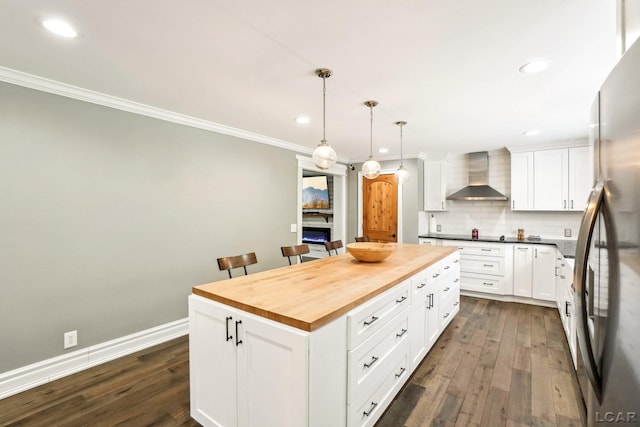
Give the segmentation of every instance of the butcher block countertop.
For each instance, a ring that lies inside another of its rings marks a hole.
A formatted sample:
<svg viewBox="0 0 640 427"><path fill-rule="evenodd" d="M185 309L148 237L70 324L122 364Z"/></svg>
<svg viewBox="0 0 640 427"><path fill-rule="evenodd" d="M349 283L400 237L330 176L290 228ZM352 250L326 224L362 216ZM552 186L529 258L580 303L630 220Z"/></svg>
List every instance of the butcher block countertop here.
<svg viewBox="0 0 640 427"><path fill-rule="evenodd" d="M381 263L362 263L357 261L348 253L252 274L192 287L194 294L306 331L312 331L326 324L449 255L458 249L453 247L410 244L398 244L397 248L391 256Z"/></svg>

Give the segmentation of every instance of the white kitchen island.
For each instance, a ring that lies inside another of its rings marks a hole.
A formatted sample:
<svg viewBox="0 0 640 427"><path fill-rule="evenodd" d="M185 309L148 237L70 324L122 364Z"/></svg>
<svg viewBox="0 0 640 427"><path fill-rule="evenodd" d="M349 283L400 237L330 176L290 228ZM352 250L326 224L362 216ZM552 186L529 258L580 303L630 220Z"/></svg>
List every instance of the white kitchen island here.
<svg viewBox="0 0 640 427"><path fill-rule="evenodd" d="M346 254L194 287L189 302L191 416L205 426L273 426L281 427L372 426L381 415L459 309L459 258L456 248L401 244L389 258L381 263L361 263Z"/></svg>

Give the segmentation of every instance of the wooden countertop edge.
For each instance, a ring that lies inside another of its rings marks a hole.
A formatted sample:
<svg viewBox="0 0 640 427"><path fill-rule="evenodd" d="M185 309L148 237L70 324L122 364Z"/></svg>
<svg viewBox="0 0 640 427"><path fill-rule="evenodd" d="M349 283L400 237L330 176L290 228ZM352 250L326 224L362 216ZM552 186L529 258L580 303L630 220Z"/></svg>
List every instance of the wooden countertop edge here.
<svg viewBox="0 0 640 427"><path fill-rule="evenodd" d="M318 318L311 321L307 321L271 311L266 309L243 303L239 301L206 291L202 290L195 286L192 289L193 294L236 308L261 317L305 331L311 332L340 317L355 308L372 299L411 277L417 273L445 258L457 250L454 246L449 248L430 262L426 263L407 272L395 279L382 286L380 286L364 295Z"/></svg>

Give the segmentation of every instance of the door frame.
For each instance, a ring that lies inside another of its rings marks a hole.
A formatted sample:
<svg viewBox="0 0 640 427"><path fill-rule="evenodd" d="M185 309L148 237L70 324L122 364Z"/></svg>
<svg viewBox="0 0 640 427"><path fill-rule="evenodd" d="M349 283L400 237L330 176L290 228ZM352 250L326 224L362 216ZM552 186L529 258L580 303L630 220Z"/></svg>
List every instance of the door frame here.
<svg viewBox="0 0 640 427"><path fill-rule="evenodd" d="M402 214L403 198L402 185L397 183L397 243L403 243L403 219ZM357 185L358 191L357 216L358 220L357 229L357 235L362 235L363 225L363 196L362 185L363 175L362 171L359 171ZM394 175L396 170L397 169L382 169L379 175Z"/></svg>

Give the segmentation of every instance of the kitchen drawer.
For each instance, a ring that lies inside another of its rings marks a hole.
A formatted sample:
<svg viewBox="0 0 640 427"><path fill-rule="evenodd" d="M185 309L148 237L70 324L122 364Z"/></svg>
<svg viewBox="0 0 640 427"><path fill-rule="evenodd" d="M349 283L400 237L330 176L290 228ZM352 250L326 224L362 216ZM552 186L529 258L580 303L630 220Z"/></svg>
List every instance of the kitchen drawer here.
<svg viewBox="0 0 640 427"><path fill-rule="evenodd" d="M474 255L462 255L461 266L461 272L468 273L489 274L487 275L501 276L505 276L505 259L497 257L486 257Z"/></svg>
<svg viewBox="0 0 640 427"><path fill-rule="evenodd" d="M403 310L409 307L410 303L411 280L409 279L378 296L350 312L347 317L348 327L348 350L353 350L365 340L379 330L383 328L386 324Z"/></svg>
<svg viewBox="0 0 640 427"><path fill-rule="evenodd" d="M366 427L373 426L402 387L408 378L410 365L409 350L409 340L404 340L389 366L389 368L369 390L364 395L362 399L355 403L348 405L348 427Z"/></svg>
<svg viewBox="0 0 640 427"><path fill-rule="evenodd" d="M453 318L458 313L460 304L460 290L457 286L449 296L446 300L440 302L439 310L439 314L441 329L444 329L450 322Z"/></svg>
<svg viewBox="0 0 640 427"><path fill-rule="evenodd" d="M506 294L507 285L504 277L495 276L491 277L480 275L475 275L472 273L468 273L464 274L461 274L460 279L461 289L464 290L502 295Z"/></svg>
<svg viewBox="0 0 640 427"><path fill-rule="evenodd" d="M409 340L408 321L408 315L405 311L390 322L383 328L370 337L355 349L348 353L348 403L357 403L358 398L366 396L366 390L372 388L379 378L385 374L390 368L390 363L394 363L394 354L402 349L401 344Z"/></svg>
<svg viewBox="0 0 640 427"><path fill-rule="evenodd" d="M485 242L463 241L444 240L444 245L449 246L457 246L461 255L476 255L487 256L504 257L506 248L505 244L494 244Z"/></svg>
<svg viewBox="0 0 640 427"><path fill-rule="evenodd" d="M415 275L410 279L412 292L411 305L420 304L424 301L433 281L432 276L433 275L432 271L435 270L435 266L432 266L427 269Z"/></svg>
<svg viewBox="0 0 640 427"><path fill-rule="evenodd" d="M459 252L455 252L439 262L440 270L440 277L443 278L451 274L459 273L460 269L460 259Z"/></svg>
<svg viewBox="0 0 640 427"><path fill-rule="evenodd" d="M460 280L458 276L451 276L451 278L445 282L442 283L439 290L439 301L443 301L448 298L452 295L460 292Z"/></svg>

